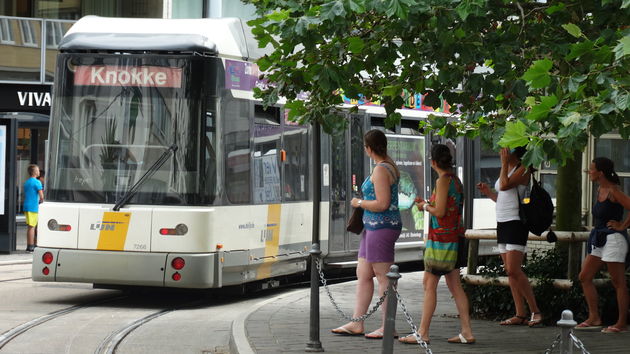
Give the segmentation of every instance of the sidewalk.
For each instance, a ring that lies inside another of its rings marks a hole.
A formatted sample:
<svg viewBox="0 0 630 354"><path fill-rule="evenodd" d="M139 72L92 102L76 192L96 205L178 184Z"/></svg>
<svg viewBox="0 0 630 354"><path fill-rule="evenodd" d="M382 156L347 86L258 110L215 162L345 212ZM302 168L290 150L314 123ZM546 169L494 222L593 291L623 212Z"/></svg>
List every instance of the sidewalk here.
<svg viewBox="0 0 630 354"><path fill-rule="evenodd" d="M27 242L26 241L26 225L22 222L18 222L17 228L16 245L16 251L10 254L0 253L0 265L6 264L32 263L32 254L25 251Z"/></svg>
<svg viewBox="0 0 630 354"><path fill-rule="evenodd" d="M310 289L302 289L278 297L254 307L248 315L236 321L233 327L233 337L239 353L303 353L309 338L309 327ZM472 345L452 344L446 342L446 338L457 335L459 331L459 323L454 303L442 277L438 290L438 303L431 327L431 350L435 353L542 353L551 346L560 331L558 327L530 328L526 326L501 326L496 322L480 320L473 320L472 324L477 343ZM326 353L380 353L382 344L381 340L370 340L356 336L340 336L332 334L329 330L347 322L339 318L322 286L320 293L320 341ZM575 331L576 336L581 339L589 353L630 353L630 332L619 334L605 334L598 332ZM402 273L398 288L417 327L419 323L422 300L422 272ZM345 313L351 313L354 303L355 281L330 286L333 296ZM400 343L396 340L394 346L394 353L425 353L420 346ZM409 334L411 330L399 305L397 312L396 328L399 334ZM379 312L365 322L366 332L379 328L381 313ZM244 329L239 332L239 325ZM575 353L582 352L576 348Z"/></svg>

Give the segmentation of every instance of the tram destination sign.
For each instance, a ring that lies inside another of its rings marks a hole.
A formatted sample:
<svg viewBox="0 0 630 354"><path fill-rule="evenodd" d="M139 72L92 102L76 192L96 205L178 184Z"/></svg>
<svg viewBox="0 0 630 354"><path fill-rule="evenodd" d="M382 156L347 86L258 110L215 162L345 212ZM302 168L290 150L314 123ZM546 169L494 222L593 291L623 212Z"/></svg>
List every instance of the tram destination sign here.
<svg viewBox="0 0 630 354"><path fill-rule="evenodd" d="M182 69L178 68L151 66L77 66L74 78L74 84L82 86L127 86L150 87L177 88L181 88L182 73Z"/></svg>

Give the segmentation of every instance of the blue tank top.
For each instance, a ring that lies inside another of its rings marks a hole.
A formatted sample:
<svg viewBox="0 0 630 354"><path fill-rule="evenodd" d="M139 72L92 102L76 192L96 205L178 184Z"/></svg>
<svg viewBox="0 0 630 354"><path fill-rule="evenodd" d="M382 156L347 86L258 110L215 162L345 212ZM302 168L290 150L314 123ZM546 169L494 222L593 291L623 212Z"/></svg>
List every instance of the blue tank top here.
<svg viewBox="0 0 630 354"><path fill-rule="evenodd" d="M627 230L618 231L608 228L607 223L609 220L621 221L623 217L624 208L621 204L613 202L607 199L602 202L597 200L592 209L593 221L594 225L592 230L591 230L587 244L587 253L591 253L593 246L596 245L596 239L598 235L607 235L615 233L619 233L623 235L630 246L630 239L629 241Z"/></svg>
<svg viewBox="0 0 630 354"><path fill-rule="evenodd" d="M363 220L365 229L370 230L385 229L393 229L398 230L402 229L402 223L400 213L398 206L398 187L399 179L391 169L390 165L385 163L381 163L376 166L380 165L386 168L395 179L394 183L390 186L391 198L389 208L382 212L373 212L366 210L364 210ZM361 186L364 200L376 200L374 185L368 176Z"/></svg>

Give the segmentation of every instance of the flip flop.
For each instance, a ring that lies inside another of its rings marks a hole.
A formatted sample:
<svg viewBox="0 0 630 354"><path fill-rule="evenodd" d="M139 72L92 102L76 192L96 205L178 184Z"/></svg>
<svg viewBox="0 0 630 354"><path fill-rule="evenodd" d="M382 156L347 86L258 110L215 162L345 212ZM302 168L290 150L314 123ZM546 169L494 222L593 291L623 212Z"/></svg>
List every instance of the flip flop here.
<svg viewBox="0 0 630 354"><path fill-rule="evenodd" d="M376 330L370 333L366 334L365 333L365 338L368 339L382 339L383 337L383 332L379 330ZM398 334L396 333L395 332L393 338L398 338Z"/></svg>
<svg viewBox="0 0 630 354"><path fill-rule="evenodd" d="M467 339L460 333L458 336L447 339L447 342L451 343L462 344L473 344L476 342L475 338Z"/></svg>
<svg viewBox="0 0 630 354"><path fill-rule="evenodd" d="M541 326L543 325L542 321L543 321L542 315L539 319L535 319L535 315L539 315L542 313L538 312L532 312L531 317L531 318L527 323L530 328Z"/></svg>
<svg viewBox="0 0 630 354"><path fill-rule="evenodd" d="M523 325L527 324L528 320L529 319L525 316L519 316L517 315L513 317L500 322L500 325L506 326L513 325Z"/></svg>
<svg viewBox="0 0 630 354"><path fill-rule="evenodd" d="M410 344L418 344L418 342L416 339L415 335L412 333L410 334L399 338L399 340L401 343ZM430 340L428 339L423 339L421 338L427 345L430 344Z"/></svg>
<svg viewBox="0 0 630 354"><path fill-rule="evenodd" d="M345 336L360 336L364 334L363 332L353 332L343 326L341 326L330 331L334 334Z"/></svg>
<svg viewBox="0 0 630 354"><path fill-rule="evenodd" d="M602 325L594 325L587 321L584 321L576 326L574 329L577 330L592 330L601 329L602 327Z"/></svg>
<svg viewBox="0 0 630 354"><path fill-rule="evenodd" d="M621 329L613 326L609 326L601 330L602 333L622 333L627 332L627 329Z"/></svg>

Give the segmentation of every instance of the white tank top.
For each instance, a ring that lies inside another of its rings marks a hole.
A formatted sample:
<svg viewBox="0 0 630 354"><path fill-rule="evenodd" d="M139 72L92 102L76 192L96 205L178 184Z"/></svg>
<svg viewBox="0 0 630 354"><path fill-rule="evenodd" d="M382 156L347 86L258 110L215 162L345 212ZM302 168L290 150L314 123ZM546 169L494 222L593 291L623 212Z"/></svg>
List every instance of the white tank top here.
<svg viewBox="0 0 630 354"><path fill-rule="evenodd" d="M500 191L499 179L495 183L495 190L497 191L496 210L496 222L505 222L515 220L520 220L519 213L519 207L518 203L517 188L519 193L522 197L527 187L519 184L518 186L505 191ZM508 177L510 177L518 167L518 165L508 173Z"/></svg>

